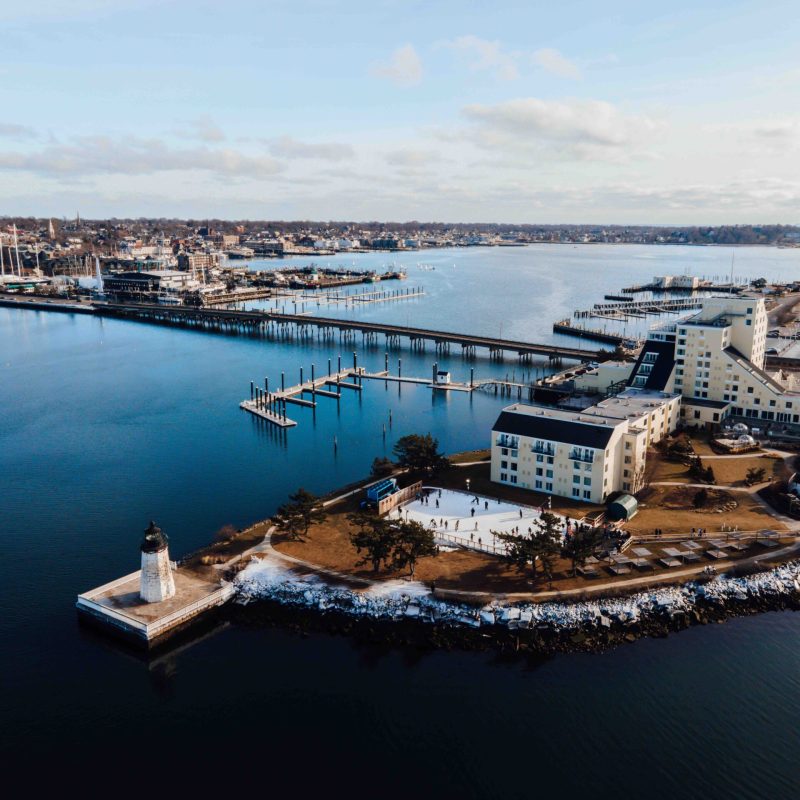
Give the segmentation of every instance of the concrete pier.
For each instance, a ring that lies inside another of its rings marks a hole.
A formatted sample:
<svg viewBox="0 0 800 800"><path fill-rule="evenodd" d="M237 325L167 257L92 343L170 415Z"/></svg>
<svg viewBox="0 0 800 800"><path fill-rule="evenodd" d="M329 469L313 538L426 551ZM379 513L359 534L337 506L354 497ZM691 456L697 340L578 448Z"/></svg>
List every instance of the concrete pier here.
<svg viewBox="0 0 800 800"><path fill-rule="evenodd" d="M140 596L141 571L137 571L78 595L76 606L81 615L138 645L149 648L184 628L202 614L213 608L224 604L234 594L232 585L208 580L185 568L177 567L172 571L175 587L175 595L160 602L146 602Z"/></svg>

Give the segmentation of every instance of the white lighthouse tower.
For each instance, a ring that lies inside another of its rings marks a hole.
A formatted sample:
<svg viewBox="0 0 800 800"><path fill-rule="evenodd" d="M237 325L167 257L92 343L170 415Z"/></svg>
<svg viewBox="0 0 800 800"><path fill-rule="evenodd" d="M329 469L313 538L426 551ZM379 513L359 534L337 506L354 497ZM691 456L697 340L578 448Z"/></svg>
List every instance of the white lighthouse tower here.
<svg viewBox="0 0 800 800"><path fill-rule="evenodd" d="M167 536L152 520L145 532L141 547L141 567L140 596L143 601L150 603L160 602L174 596L176 591L169 557Z"/></svg>

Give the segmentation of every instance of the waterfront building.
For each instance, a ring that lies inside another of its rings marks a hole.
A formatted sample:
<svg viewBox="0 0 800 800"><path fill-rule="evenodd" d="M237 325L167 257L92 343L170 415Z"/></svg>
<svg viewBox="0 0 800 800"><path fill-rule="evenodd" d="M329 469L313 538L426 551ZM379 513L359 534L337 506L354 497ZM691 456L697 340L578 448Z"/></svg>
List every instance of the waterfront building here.
<svg viewBox="0 0 800 800"><path fill-rule="evenodd" d="M154 603L169 599L174 596L176 592L173 574L173 566L169 559L168 542L167 537L152 520L145 532L141 547L140 598L147 603Z"/></svg>
<svg viewBox="0 0 800 800"><path fill-rule="evenodd" d="M220 262L220 257L219 253L192 252L192 253L183 252L178 254L177 259L178 269L189 272L193 272L208 271L219 266Z"/></svg>
<svg viewBox="0 0 800 800"><path fill-rule="evenodd" d="M580 412L515 404L503 409L492 429L491 460L491 479L496 482L593 503L602 503L612 492L636 493L643 485L648 448L678 427L680 398L674 394L629 388L619 395L604 400Z"/></svg>
<svg viewBox="0 0 800 800"><path fill-rule="evenodd" d="M778 371L772 373L765 370L766 339L768 322L763 299L737 296L705 298L701 310L677 321L658 326L650 331L630 378L629 386L677 393L682 396L682 416L687 424L715 427L728 418L741 419L750 424L759 423L800 424L800 394L792 389Z"/></svg>
<svg viewBox="0 0 800 800"><path fill-rule="evenodd" d="M172 270L150 270L148 271L126 272L107 276L104 280L106 292L110 294L121 294L126 295L156 293L167 291L179 291L189 289L194 282L190 273Z"/></svg>

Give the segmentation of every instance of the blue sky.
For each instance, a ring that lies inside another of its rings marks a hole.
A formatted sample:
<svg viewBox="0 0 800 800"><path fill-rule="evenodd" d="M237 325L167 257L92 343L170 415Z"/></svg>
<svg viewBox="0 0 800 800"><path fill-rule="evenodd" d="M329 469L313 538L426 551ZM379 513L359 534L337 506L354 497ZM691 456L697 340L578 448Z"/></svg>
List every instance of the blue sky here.
<svg viewBox="0 0 800 800"><path fill-rule="evenodd" d="M139 216L698 224L749 222L800 222L800 15L792 2L735 3L549 2L272 2L153 0L35 0L13 4L5 0L0 45L0 214Z"/></svg>

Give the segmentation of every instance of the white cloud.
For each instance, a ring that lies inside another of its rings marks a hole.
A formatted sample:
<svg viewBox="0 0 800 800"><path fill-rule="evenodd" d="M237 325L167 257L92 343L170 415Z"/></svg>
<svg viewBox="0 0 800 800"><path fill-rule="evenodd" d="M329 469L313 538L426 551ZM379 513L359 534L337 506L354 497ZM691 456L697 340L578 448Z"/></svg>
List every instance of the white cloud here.
<svg viewBox="0 0 800 800"><path fill-rule="evenodd" d="M355 154L354 149L348 143L322 142L308 143L289 136L283 136L269 141L270 152L276 156L289 159L322 159L330 161L339 161L353 158Z"/></svg>
<svg viewBox="0 0 800 800"><path fill-rule="evenodd" d="M407 167L419 167L435 163L441 163L446 160L438 152L431 150L405 148L392 151L386 154L386 162L392 166Z"/></svg>
<svg viewBox="0 0 800 800"><path fill-rule="evenodd" d="M720 134L724 137L732 137L746 148L749 153L775 155L794 150L800 146L800 120L793 118L775 118L724 124L710 125L705 128L713 134Z"/></svg>
<svg viewBox="0 0 800 800"><path fill-rule="evenodd" d="M476 71L492 71L496 77L505 80L513 80L520 76L515 62L517 54L503 51L501 43L496 40L491 41L472 35L465 35L443 43L447 47L472 57L470 68Z"/></svg>
<svg viewBox="0 0 800 800"><path fill-rule="evenodd" d="M416 85L421 82L423 74L422 62L415 48L410 43L395 49L388 61L373 64L369 70L372 75L390 80L399 86L408 87Z"/></svg>
<svg viewBox="0 0 800 800"><path fill-rule="evenodd" d="M472 104L463 108L462 114L476 126L468 135L475 143L487 148L535 149L544 146L561 148L562 152L577 158L596 158L608 155L614 151L630 150L640 146L658 127L657 122L646 116L626 114L610 103L593 100L548 101L536 98L521 98L492 105Z"/></svg>
<svg viewBox="0 0 800 800"><path fill-rule="evenodd" d="M31 139L36 138L37 134L33 128L28 126L12 123L6 123L0 122L0 138L19 139Z"/></svg>
<svg viewBox="0 0 800 800"><path fill-rule="evenodd" d="M544 48L535 51L532 55L532 60L534 64L542 68L549 73L565 78L578 79L581 77L581 72L576 63L566 58L559 50L552 48Z"/></svg>
<svg viewBox="0 0 800 800"><path fill-rule="evenodd" d="M141 175L180 170L197 170L227 177L245 177L262 178L275 175L285 168L280 162L267 156L246 154L229 148L214 149L206 147L186 148L175 148L158 139L144 139L133 137L118 139L105 136L88 136L78 138L67 144L54 143L33 152L0 152L0 170L30 172L47 178L80 177L102 174Z"/></svg>
<svg viewBox="0 0 800 800"><path fill-rule="evenodd" d="M190 139L194 139L209 143L215 143L224 141L226 137L224 133L211 117L207 116L202 116L193 120L186 122L183 127L176 131L177 135L183 138Z"/></svg>

